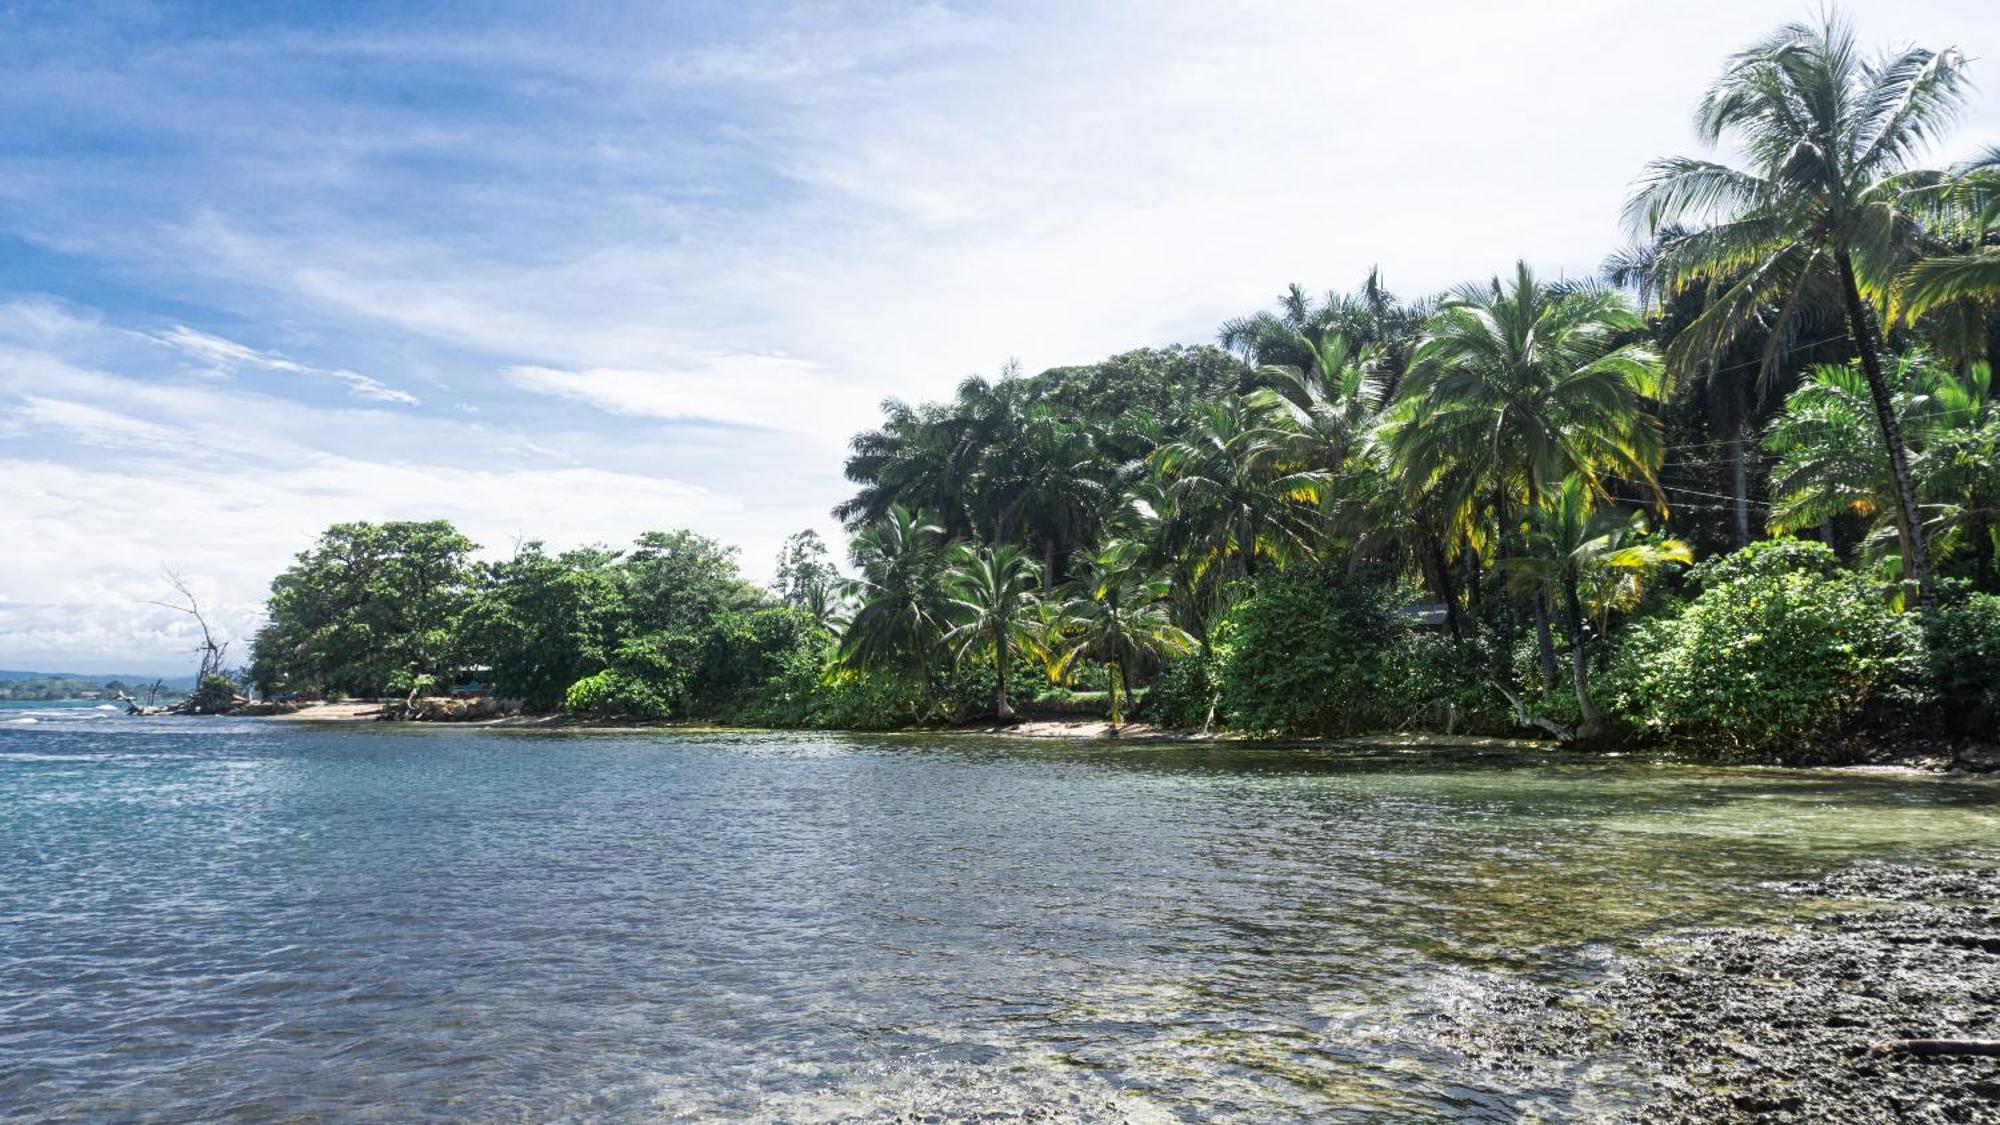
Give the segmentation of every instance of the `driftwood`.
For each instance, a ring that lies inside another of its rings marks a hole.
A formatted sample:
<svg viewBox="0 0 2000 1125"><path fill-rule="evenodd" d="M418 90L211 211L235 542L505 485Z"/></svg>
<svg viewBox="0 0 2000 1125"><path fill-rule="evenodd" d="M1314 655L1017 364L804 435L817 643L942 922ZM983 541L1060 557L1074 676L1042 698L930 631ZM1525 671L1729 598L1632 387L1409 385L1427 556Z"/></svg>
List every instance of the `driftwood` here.
<svg viewBox="0 0 2000 1125"><path fill-rule="evenodd" d="M1871 1055L1905 1054L1922 1057L1941 1056L1969 1056L2000 1057L2000 1040L1919 1038L1915 1039L1888 1039L1875 1044L1868 1050Z"/></svg>
<svg viewBox="0 0 2000 1125"><path fill-rule="evenodd" d="M1544 717L1531 715L1519 697L1498 681L1489 681L1490 685L1505 698L1513 710L1517 724L1541 729L1549 733L1561 742L1573 741L1574 732L1558 723Z"/></svg>

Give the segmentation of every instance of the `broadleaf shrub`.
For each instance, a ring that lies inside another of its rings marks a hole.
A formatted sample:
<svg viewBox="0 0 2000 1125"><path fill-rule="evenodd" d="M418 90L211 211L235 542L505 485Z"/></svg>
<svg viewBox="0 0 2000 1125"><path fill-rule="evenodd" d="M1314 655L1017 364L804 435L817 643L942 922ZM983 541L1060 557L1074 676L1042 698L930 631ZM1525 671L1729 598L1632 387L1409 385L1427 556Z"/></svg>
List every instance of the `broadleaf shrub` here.
<svg viewBox="0 0 2000 1125"><path fill-rule="evenodd" d="M1426 669L1437 654L1435 646L1419 641L1406 618L1397 612L1394 593L1374 586L1347 583L1332 573L1301 571L1263 580L1225 622L1229 653L1221 668L1223 709L1232 724L1249 732L1309 736L1339 736L1390 731L1428 721L1441 699L1428 693L1443 680Z"/></svg>
<svg viewBox="0 0 2000 1125"><path fill-rule="evenodd" d="M1840 569L1832 551L1819 543L1772 540L1702 564L1690 572L1702 591L1679 615L1638 622L1626 633L1607 678L1605 701L1613 712L1662 741L1722 753L1765 755L1800 747L1847 729L1874 706L1908 700L1922 691L1924 638L1914 618L1892 611L1877 587Z"/></svg>
<svg viewBox="0 0 2000 1125"><path fill-rule="evenodd" d="M2000 713L2000 598L1990 594L1974 594L1940 606L1927 620L1928 666L1932 683L1948 716L1968 730L1991 730L1995 715Z"/></svg>
<svg viewBox="0 0 2000 1125"><path fill-rule="evenodd" d="M1168 727L1193 728L1204 726L1217 706L1221 688L1219 659L1190 655L1169 662L1146 693L1138 711L1149 721Z"/></svg>
<svg viewBox="0 0 2000 1125"><path fill-rule="evenodd" d="M564 709L578 715L613 718L663 719L672 716L672 702L669 696L647 680L621 669L609 669L578 680L565 694Z"/></svg>

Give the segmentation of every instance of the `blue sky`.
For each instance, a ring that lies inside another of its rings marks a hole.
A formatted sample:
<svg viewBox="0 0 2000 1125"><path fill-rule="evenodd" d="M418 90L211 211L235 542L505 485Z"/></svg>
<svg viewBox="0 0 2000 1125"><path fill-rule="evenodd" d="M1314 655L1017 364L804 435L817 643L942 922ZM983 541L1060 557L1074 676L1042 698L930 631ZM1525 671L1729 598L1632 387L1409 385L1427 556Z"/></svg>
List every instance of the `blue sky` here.
<svg viewBox="0 0 2000 1125"><path fill-rule="evenodd" d="M145 605L174 567L246 638L269 577L329 521L447 516L496 553L522 538L623 543L644 529L686 526L743 546L746 571L761 576L782 537L808 525L833 535L842 446L885 396L937 396L969 373L1083 362L1132 346L1208 340L1221 319L1263 306L1289 281L1348 288L1377 262L1401 291L1436 289L1528 259L1547 271L1589 272L1620 239L1618 203L1645 159L1695 149L1688 117L1725 54L1809 8L1781 3L1558 1L1534 4L1136 4L880 5L0 4L0 405L0 667L179 671L189 641L179 620ZM1976 59L2000 50L2000 5L1880 1L1847 6L1868 43L1959 44ZM2000 140L2000 97L1981 93L1939 160Z"/></svg>

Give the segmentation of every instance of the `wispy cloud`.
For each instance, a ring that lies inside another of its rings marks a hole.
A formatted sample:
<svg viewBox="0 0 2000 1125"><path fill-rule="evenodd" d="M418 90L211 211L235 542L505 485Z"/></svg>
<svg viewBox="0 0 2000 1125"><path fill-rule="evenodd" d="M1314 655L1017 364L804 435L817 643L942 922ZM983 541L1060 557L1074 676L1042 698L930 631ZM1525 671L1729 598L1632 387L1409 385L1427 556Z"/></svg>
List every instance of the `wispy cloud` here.
<svg viewBox="0 0 2000 1125"><path fill-rule="evenodd" d="M211 333L202 332L184 325L176 325L154 337L159 341L223 372L253 369L335 381L346 385L351 396L362 399L415 406L421 403L416 396L371 377L344 369L315 367L295 361L274 352L262 351Z"/></svg>

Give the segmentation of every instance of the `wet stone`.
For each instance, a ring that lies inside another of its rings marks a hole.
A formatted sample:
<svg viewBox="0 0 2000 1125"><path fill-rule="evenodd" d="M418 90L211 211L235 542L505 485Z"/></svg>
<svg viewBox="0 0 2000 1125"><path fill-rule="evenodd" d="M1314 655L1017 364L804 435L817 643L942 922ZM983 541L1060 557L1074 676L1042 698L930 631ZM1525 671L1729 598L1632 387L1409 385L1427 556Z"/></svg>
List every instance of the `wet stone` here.
<svg viewBox="0 0 2000 1125"><path fill-rule="evenodd" d="M1867 904L1785 930L1700 930L1657 940L1597 984L1568 992L1537 985L1505 990L1440 1021L1438 1040L1488 1067L1548 1080L1582 1060L1616 1060L1652 1098L1627 1119L1666 1125L1718 1122L2000 1122L2000 1058L1870 1055L1869 1046L1888 1038L2000 1038L2000 949L1992 922L2000 897L2000 870L1952 871L1870 864L1807 882L1775 885L1773 892Z"/></svg>

